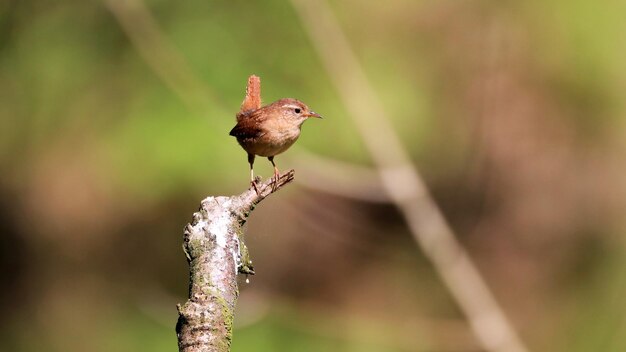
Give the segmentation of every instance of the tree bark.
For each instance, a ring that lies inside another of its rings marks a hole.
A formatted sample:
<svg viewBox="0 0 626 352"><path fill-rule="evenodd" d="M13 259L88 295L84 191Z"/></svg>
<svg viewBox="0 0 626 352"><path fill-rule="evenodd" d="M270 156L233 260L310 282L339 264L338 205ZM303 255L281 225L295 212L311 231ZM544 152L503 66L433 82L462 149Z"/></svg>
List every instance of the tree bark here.
<svg viewBox="0 0 626 352"><path fill-rule="evenodd" d="M252 188L237 196L208 197L202 201L199 211L193 214L193 220L185 227L183 248L188 260L190 271L189 300L178 307L179 317L176 327L179 351L192 352L225 352L230 351L235 306L238 294L237 274L253 275L254 271L243 238L243 227L254 207L269 195L293 180L294 170L284 173L276 182L269 180L257 186L258 193Z"/></svg>

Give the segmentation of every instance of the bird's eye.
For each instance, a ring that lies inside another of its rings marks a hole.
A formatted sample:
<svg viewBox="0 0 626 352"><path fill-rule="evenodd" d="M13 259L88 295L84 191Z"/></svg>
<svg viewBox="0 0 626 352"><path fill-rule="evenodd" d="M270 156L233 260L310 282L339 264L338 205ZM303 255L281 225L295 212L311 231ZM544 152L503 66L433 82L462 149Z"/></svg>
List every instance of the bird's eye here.
<svg viewBox="0 0 626 352"><path fill-rule="evenodd" d="M296 111L294 112L298 114L301 113L301 109L299 108L297 108L293 111Z"/></svg>

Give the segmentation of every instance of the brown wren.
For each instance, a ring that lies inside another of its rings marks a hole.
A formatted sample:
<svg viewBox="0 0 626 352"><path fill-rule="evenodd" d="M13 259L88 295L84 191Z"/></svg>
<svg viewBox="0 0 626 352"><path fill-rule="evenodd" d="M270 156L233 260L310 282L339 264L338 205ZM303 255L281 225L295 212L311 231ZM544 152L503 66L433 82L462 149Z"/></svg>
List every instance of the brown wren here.
<svg viewBox="0 0 626 352"><path fill-rule="evenodd" d="M260 78L252 74L248 80L246 94L239 113L236 115L237 125L230 131L230 135L235 137L240 145L248 154L248 160L250 167L251 186L258 192L254 178L253 166L256 155L268 158L274 168L274 182L278 180L280 173L274 161L275 156L285 151L295 143L301 133L301 127L305 120L312 117L321 118L319 114L312 111L303 103L297 99L289 98L280 99L268 105L261 107L260 88Z"/></svg>

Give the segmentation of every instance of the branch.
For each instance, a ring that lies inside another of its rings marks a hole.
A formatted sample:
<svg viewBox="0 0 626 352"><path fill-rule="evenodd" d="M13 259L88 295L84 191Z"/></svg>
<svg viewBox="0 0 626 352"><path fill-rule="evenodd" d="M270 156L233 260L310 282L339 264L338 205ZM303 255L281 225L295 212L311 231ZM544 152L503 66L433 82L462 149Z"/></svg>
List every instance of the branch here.
<svg viewBox="0 0 626 352"><path fill-rule="evenodd" d="M290 170L279 178L276 182L272 179L257 185L258 193L252 188L237 196L208 197L202 201L199 211L193 214L193 220L185 227L183 249L187 257L190 269L189 300L178 307L179 317L176 329L178 339L179 351L192 352L226 352L230 350L235 306L238 295L237 274L253 275L254 273L247 249L243 241L243 227L255 206L268 196L293 180L295 170Z"/></svg>

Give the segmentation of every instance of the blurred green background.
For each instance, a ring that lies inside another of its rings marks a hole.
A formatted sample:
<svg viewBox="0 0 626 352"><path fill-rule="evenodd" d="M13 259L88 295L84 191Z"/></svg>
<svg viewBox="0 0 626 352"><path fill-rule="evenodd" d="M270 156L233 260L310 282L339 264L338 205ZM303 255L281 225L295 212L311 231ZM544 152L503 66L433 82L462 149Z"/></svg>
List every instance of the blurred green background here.
<svg viewBox="0 0 626 352"><path fill-rule="evenodd" d="M78 1L5 0L0 3L0 242L1 301L0 351L176 351L176 303L186 300L188 273L181 246L182 229L205 196L238 194L249 185L246 155L228 134L243 96L248 74L260 75L265 103L289 96L303 100L326 119L307 122L297 145L276 160L282 170L294 167L304 153L370 166L370 158L289 1ZM497 298L531 351L626 351L626 219L626 143L626 64L626 2L610 0L598 4L586 1L345 1L330 3L410 154L448 220L474 259ZM232 351L482 351L465 319L425 257L414 245L401 216L392 205L368 202L314 190L306 183L307 166L299 164L295 183L264 202L249 221L247 237L258 275L241 286ZM272 169L265 159L256 161L256 173L269 178Z"/></svg>

